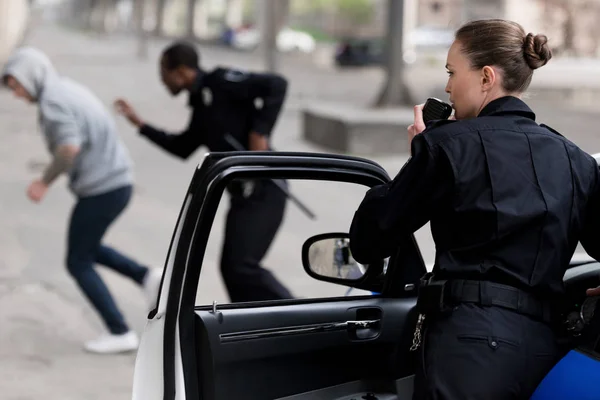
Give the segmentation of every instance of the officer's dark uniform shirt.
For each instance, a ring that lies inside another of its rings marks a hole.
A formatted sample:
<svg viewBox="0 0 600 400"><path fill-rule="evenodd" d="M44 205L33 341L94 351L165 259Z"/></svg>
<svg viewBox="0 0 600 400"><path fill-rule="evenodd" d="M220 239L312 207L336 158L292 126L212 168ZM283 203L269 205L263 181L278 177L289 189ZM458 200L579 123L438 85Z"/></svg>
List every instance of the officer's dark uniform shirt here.
<svg viewBox="0 0 600 400"><path fill-rule="evenodd" d="M600 183L598 166L593 158L556 132L535 122L535 115L527 105L516 97L508 96L490 102L476 118L459 121L437 121L412 140L412 157L392 182L369 189L354 217L351 228L351 251L357 261L365 263L391 256L403 236L411 234L429 221L436 247L434 273L440 278L488 280L510 285L529 291L544 298L563 292L562 278L579 240L592 257L600 260L600 239L595 231L600 227Z"/></svg>
<svg viewBox="0 0 600 400"><path fill-rule="evenodd" d="M189 104L193 109L191 120L187 129L182 134L170 134L148 125L141 126L140 133L171 153L182 158L187 158L199 147L204 145L214 152L236 150L225 140L225 133L232 136L247 150L249 134L253 132L269 136L284 102L287 89L287 81L279 75L271 74L246 73L231 69L218 68L208 73L199 72L197 81L190 91Z"/></svg>

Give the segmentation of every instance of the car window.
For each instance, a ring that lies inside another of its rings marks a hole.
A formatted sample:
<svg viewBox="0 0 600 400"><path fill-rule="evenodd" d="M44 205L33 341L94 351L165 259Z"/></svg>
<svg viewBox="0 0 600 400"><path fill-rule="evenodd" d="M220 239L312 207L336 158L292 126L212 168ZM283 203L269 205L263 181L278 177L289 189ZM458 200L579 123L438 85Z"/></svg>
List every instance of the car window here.
<svg viewBox="0 0 600 400"><path fill-rule="evenodd" d="M316 220L311 220L291 201L287 200L283 220L261 264L282 284L290 291L295 298L322 298L344 296L350 290L347 286L319 281L311 277L305 272L302 262L302 246L307 239L315 235L332 232L348 232L355 211L369 188L363 185L351 183L294 179L288 181L290 192L302 201L316 216ZM237 251L245 252L243 243L223 250L228 213L234 207L231 195L226 191L221 197L218 210L210 233L199 282L196 305L206 305L216 301L220 304L231 303L221 273L222 258L228 254L232 254L239 258L241 254ZM252 260L244 260L238 268L247 269L239 275L248 280L247 285L251 285L253 274ZM239 229L252 231L256 227L244 225L244 217L239 217L240 210L236 207L235 216L242 225L234 227L234 222L230 221L229 229ZM348 295L362 295L371 293L360 290L353 290ZM258 229L256 235L264 234L264 230ZM250 233L249 242L254 239ZM269 221L262 221L263 226ZM225 262L226 268L231 267Z"/></svg>

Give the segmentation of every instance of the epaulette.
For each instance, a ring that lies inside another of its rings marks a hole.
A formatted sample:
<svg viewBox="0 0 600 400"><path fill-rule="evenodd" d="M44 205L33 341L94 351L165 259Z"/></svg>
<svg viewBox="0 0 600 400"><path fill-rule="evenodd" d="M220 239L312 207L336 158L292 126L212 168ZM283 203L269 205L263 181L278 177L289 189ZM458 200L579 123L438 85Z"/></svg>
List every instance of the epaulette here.
<svg viewBox="0 0 600 400"><path fill-rule="evenodd" d="M539 126L548 130L562 137L565 137L557 131L550 127L544 124L540 124Z"/></svg>

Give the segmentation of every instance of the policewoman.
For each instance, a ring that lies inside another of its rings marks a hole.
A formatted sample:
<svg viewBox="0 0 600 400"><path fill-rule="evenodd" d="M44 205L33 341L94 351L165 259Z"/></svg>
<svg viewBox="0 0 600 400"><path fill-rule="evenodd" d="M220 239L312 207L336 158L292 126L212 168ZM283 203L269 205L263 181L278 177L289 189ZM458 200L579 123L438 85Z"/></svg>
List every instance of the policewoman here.
<svg viewBox="0 0 600 400"><path fill-rule="evenodd" d="M552 58L546 36L527 33L516 23L498 19L469 22L458 30L447 57L448 82L446 87L456 120L435 121L424 126L421 106L415 107L415 120L408 130L412 157L391 183L370 189L355 214L351 227L351 251L356 260L366 264L392 255L402 239L429 222L436 245L434 272L425 276L419 288L418 309L424 318L417 367L414 399L528 399L542 379L560 358L555 329L557 306L563 292L563 276L579 240L592 257L600 260L600 250L593 228L600 223L599 173L595 160L557 132L536 122L534 113L520 97L531 81L534 70L545 65Z"/></svg>

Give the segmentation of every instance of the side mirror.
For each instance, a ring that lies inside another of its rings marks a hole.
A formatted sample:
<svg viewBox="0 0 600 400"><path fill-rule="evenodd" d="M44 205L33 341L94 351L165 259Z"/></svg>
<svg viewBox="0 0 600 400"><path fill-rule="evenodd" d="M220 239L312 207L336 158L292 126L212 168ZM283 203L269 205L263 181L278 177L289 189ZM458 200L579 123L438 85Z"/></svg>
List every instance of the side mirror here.
<svg viewBox="0 0 600 400"><path fill-rule="evenodd" d="M354 284L361 282L367 275L372 276L372 272L383 272L380 265L375 266L360 264L353 258L349 247L350 241L348 233L328 233L314 236L308 239L304 244L302 250L302 258L305 271L312 277L319 280L342 284L349 286L355 286ZM375 269L379 271L372 271Z"/></svg>

